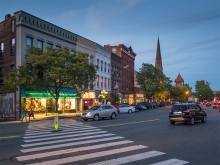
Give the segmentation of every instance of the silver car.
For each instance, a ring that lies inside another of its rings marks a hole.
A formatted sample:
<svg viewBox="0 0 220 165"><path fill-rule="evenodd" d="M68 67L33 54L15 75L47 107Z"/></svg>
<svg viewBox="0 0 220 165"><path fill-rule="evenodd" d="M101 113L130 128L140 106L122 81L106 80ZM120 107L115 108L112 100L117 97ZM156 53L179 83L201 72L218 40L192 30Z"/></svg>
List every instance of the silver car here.
<svg viewBox="0 0 220 165"><path fill-rule="evenodd" d="M92 120L97 121L101 118L108 118L110 117L111 119L115 119L118 114L117 110L113 105L109 105L105 104L106 105L98 105L94 106L88 110L82 112L81 114L81 118L85 121L87 121L89 119L94 119Z"/></svg>

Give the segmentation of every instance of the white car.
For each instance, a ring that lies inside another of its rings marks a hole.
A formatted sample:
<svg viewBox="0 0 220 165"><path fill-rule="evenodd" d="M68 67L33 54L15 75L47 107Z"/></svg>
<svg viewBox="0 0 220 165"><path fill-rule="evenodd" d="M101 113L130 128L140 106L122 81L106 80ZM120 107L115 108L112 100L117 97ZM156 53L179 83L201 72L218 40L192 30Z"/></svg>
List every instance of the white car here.
<svg viewBox="0 0 220 165"><path fill-rule="evenodd" d="M118 106L120 111L120 113L130 113L135 112L135 107L125 104L122 104Z"/></svg>

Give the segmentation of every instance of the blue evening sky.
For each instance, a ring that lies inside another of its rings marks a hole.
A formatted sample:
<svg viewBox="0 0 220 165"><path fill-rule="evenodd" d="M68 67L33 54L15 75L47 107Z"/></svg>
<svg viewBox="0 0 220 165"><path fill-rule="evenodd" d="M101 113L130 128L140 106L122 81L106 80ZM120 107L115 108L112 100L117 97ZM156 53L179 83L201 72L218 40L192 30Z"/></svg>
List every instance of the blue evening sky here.
<svg viewBox="0 0 220 165"><path fill-rule="evenodd" d="M137 55L135 61L135 70L139 71L143 62L155 65L156 52L158 36L160 41L163 69L164 74L169 77L174 81L178 74L180 73L185 82L191 86L195 91L195 84L197 80L203 80L210 82L210 86L213 91L220 90L220 0L0 0L0 22L4 20L5 15L9 14L13 15L16 11L22 10L42 19L50 22L54 24L102 45L110 44L111 45L125 44L127 47L131 46L133 50Z"/></svg>

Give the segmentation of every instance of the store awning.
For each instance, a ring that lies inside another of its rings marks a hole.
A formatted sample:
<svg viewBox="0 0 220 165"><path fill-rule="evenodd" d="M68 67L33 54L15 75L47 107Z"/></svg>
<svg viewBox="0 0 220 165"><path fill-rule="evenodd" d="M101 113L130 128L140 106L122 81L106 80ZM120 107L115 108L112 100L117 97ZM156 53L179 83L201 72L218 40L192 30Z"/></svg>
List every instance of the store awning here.
<svg viewBox="0 0 220 165"><path fill-rule="evenodd" d="M38 91L31 88L29 88L21 87L21 97L24 98L55 98L49 93L50 92L46 90L42 91ZM62 88L60 91L59 98L79 98L76 93L75 90L74 90L70 88ZM52 88L53 90L53 87Z"/></svg>

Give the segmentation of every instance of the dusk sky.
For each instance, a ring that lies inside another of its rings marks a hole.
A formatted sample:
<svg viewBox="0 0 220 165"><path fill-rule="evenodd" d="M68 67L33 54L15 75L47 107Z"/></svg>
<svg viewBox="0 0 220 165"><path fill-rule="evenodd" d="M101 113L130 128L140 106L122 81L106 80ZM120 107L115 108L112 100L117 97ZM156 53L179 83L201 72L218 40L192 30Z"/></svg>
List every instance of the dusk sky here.
<svg viewBox="0 0 220 165"><path fill-rule="evenodd" d="M4 20L6 14L13 14L18 11L22 10L72 32L102 45L108 44L113 45L123 44L128 47L131 46L133 50L137 55L135 61L135 70L139 71L143 62L155 65L157 42L159 36L161 50L163 70L165 75L174 81L178 74L180 73L185 83L189 84L195 92L195 84L197 80L203 80L210 82L210 86L213 91L220 90L220 0L0 0L0 23Z"/></svg>

